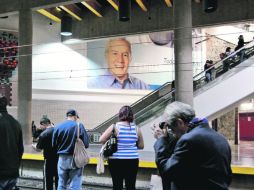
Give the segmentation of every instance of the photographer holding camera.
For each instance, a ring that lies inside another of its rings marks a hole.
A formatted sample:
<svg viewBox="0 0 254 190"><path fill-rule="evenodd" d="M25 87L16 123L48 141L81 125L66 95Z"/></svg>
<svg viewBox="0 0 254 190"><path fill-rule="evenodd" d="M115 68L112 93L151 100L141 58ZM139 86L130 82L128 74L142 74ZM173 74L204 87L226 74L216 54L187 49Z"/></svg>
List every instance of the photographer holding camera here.
<svg viewBox="0 0 254 190"><path fill-rule="evenodd" d="M167 106L163 115L163 119L167 124L167 129L162 129L158 126L153 127L153 132L154 136L157 140L154 145L157 166L161 175L162 175L164 180L166 179L168 183L172 183L172 190L188 190L192 189L199 190L227 190L232 178L231 163L231 152L229 144L225 138L209 127L207 119L195 118L195 112L192 107L186 104L176 101ZM171 153L172 147L170 142L176 138L179 138Z"/></svg>
<svg viewBox="0 0 254 190"><path fill-rule="evenodd" d="M54 125L51 122L47 116L43 116L41 120L40 121L40 127L35 130L40 131L37 144L32 145L35 150L39 151L43 150L44 162L45 183L45 186L47 190L53 190L53 185L54 179L55 177L55 189L57 189L58 183L57 164L57 156L56 151L52 146L52 138L54 129Z"/></svg>

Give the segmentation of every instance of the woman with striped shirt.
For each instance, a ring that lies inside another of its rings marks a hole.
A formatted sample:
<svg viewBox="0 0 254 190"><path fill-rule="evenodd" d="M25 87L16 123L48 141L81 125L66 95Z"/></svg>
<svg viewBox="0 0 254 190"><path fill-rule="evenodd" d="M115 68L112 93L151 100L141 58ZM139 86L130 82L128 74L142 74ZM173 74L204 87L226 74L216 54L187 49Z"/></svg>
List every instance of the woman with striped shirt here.
<svg viewBox="0 0 254 190"><path fill-rule="evenodd" d="M135 190L136 178L138 169L139 159L138 149L144 149L144 144L143 137L140 129L135 125L132 110L130 106L123 106L119 112L119 122L110 126L102 135L99 140L101 143L105 143L110 137L112 133L113 127L115 127L115 131L117 135L118 142L117 151L113 155L108 158L109 170L112 178L113 184L113 190L123 190L123 181L125 181L126 190Z"/></svg>

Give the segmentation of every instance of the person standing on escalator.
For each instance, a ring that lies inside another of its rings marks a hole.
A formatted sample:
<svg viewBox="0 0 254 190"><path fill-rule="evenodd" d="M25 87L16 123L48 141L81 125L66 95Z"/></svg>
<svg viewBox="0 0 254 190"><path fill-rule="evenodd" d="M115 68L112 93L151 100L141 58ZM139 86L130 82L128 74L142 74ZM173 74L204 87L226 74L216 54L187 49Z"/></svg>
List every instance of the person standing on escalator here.
<svg viewBox="0 0 254 190"><path fill-rule="evenodd" d="M243 35L240 35L238 38L238 44L235 49L235 51L236 51L242 48L243 47L245 47L243 46L249 42L244 42L244 38ZM244 56L245 50L243 49L237 53L240 57L240 61L241 63L244 59Z"/></svg>
<svg viewBox="0 0 254 190"><path fill-rule="evenodd" d="M229 70L231 68L230 65L230 61L227 59L226 58L223 62L223 69L225 72ZM225 52L224 55L223 59L227 57L231 54L231 48L229 47L227 47Z"/></svg>
<svg viewBox="0 0 254 190"><path fill-rule="evenodd" d="M206 60L206 62L204 66L205 74L205 78L207 79L205 79L207 83L211 81L212 79L212 71L213 67L212 69L213 63L213 61L211 60Z"/></svg>

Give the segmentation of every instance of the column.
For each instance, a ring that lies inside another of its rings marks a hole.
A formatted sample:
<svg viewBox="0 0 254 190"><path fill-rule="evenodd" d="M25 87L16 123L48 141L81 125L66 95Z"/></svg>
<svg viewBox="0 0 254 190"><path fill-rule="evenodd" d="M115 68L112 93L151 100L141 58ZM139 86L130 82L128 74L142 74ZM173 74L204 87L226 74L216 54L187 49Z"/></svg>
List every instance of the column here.
<svg viewBox="0 0 254 190"><path fill-rule="evenodd" d="M174 38L175 38L174 42L175 64L175 78L176 96L176 100L186 103L193 106L193 77L192 54L192 4L192 0L176 0L173 5L174 11Z"/></svg>
<svg viewBox="0 0 254 190"><path fill-rule="evenodd" d="M31 9L25 8L19 11L19 53L18 77L18 120L22 126L23 134L24 144L32 144L31 123L31 113L32 91L32 45L31 47L32 41L32 13Z"/></svg>

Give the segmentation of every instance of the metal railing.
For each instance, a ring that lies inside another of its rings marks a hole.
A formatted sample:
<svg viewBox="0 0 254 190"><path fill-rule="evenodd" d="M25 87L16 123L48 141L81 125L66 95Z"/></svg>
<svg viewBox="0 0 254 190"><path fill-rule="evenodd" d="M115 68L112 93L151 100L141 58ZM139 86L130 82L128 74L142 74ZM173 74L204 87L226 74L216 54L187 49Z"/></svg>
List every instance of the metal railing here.
<svg viewBox="0 0 254 190"><path fill-rule="evenodd" d="M158 89L154 91L153 91L142 98L131 105L132 109L134 113L135 118L137 118L138 115L136 114L141 114L142 110L144 110L149 104L150 106L155 104L153 103L159 100L171 92L171 83L167 82ZM98 126L91 131L103 132L107 127L114 123L118 121L118 114L115 115Z"/></svg>
<svg viewBox="0 0 254 190"><path fill-rule="evenodd" d="M224 59L217 62L211 67L209 69L205 70L198 74L193 77L193 85L194 91L197 90L207 84L209 81L206 80L206 78L205 74L210 71L212 74L213 75L212 80L213 80L219 77L225 73L229 70L240 64L242 62L254 55L254 41L252 41L240 49L232 53Z"/></svg>

